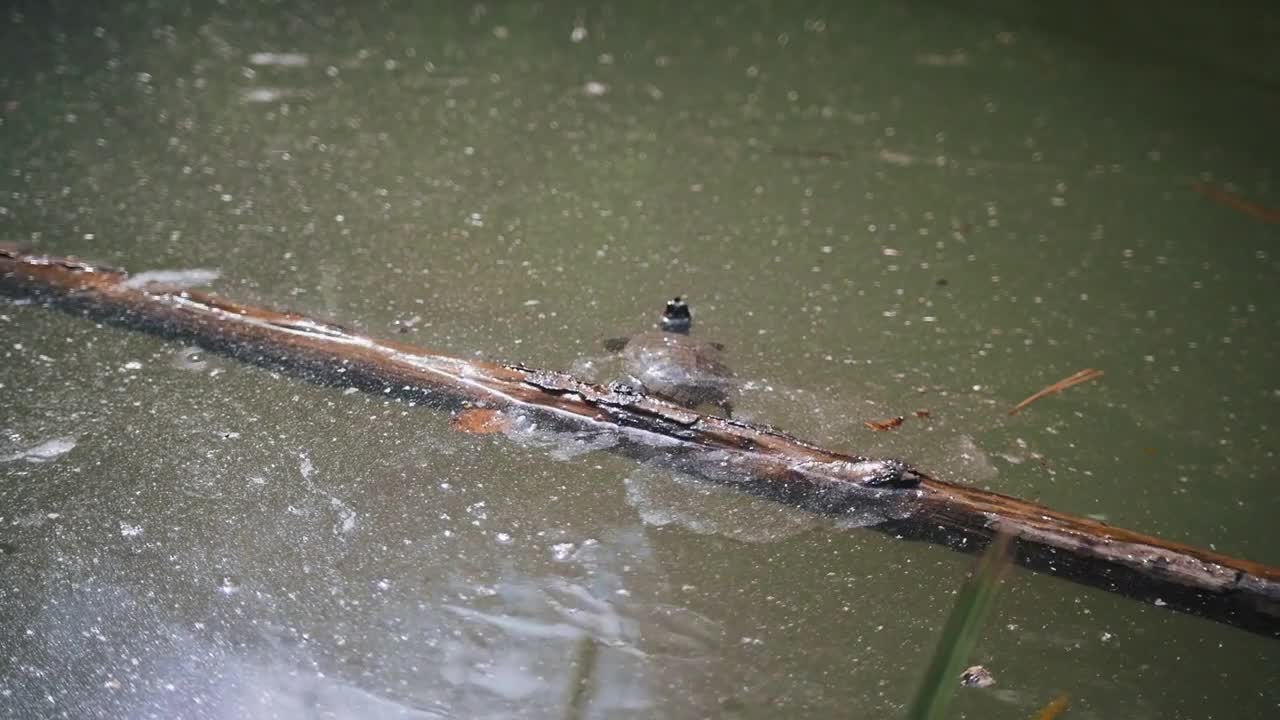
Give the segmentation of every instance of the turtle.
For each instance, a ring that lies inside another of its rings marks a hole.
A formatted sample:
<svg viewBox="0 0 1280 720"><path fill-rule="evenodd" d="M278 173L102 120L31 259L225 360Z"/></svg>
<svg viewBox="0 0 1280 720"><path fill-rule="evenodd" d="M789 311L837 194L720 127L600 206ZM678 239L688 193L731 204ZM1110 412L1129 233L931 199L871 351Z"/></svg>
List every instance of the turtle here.
<svg viewBox="0 0 1280 720"><path fill-rule="evenodd" d="M726 417L732 416L732 405L729 396L734 374L723 361L724 346L720 343L701 341L690 337L692 314L686 300L679 296L668 301L656 327L631 337L612 338L605 341L605 348L612 352L621 352L625 371L649 394L692 409L710 403L723 411Z"/></svg>

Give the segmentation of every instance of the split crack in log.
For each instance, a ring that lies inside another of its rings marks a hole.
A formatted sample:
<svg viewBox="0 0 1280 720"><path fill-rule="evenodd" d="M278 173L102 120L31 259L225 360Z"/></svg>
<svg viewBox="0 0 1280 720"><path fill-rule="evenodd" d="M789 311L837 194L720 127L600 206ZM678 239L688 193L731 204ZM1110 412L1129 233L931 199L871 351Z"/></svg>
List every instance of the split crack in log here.
<svg viewBox="0 0 1280 720"><path fill-rule="evenodd" d="M204 292L123 286L127 273L69 258L51 257L0 247L0 291L164 337L183 339L242 361L284 370L313 381L358 389L453 410L475 407L524 415L552 431L613 433L618 441L608 449L629 457L651 461L821 513L865 512L878 521L872 529L909 539L936 543L965 552L980 552L1001 531L1016 537L1016 561L1032 569L1273 637L1280 637L1280 569L1113 527L1000 494L937 479L904 463L845 454L815 446L769 427L701 414L645 395L627 387L587 384L565 373L451 357L393 341L376 340L334 324L240 304Z"/></svg>

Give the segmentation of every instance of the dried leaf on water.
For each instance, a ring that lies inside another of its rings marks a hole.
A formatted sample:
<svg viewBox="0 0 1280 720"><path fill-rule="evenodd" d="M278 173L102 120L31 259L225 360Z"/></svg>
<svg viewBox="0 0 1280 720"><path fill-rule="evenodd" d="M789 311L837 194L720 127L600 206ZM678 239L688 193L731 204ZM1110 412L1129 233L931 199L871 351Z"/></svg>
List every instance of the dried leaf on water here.
<svg viewBox="0 0 1280 720"><path fill-rule="evenodd" d="M870 420L864 421L864 426L873 431L881 432L893 429L903 424L905 418L901 416L881 421Z"/></svg>
<svg viewBox="0 0 1280 720"><path fill-rule="evenodd" d="M1036 720L1052 720L1060 714L1066 707L1068 700L1067 694L1063 693L1058 696L1045 706L1036 717Z"/></svg>
<svg viewBox="0 0 1280 720"><path fill-rule="evenodd" d="M510 421L506 416L496 410L480 408L473 408L462 411L451 417L450 422L451 428L459 432L478 434L489 434L501 432L509 427Z"/></svg>

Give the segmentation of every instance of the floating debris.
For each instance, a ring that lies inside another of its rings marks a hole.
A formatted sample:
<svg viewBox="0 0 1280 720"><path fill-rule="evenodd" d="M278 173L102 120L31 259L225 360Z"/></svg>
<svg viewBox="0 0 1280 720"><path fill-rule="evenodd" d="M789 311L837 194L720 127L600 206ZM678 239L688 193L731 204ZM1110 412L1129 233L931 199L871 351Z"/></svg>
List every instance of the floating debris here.
<svg viewBox="0 0 1280 720"><path fill-rule="evenodd" d="M259 66L294 67L304 67L310 64L309 55L298 53L254 52L249 57L249 64Z"/></svg>
<svg viewBox="0 0 1280 720"><path fill-rule="evenodd" d="M964 670L960 677L960 683L962 687L985 688L992 686L996 683L993 675L987 669L980 665L975 665Z"/></svg>
<svg viewBox="0 0 1280 720"><path fill-rule="evenodd" d="M878 432L884 432L898 427L904 423L905 419L903 416L896 417L881 421L871 420L864 421L864 426L873 431Z"/></svg>
<svg viewBox="0 0 1280 720"><path fill-rule="evenodd" d="M1068 702L1068 697L1065 693L1059 695L1047 704L1036 717L1036 720L1051 720L1059 715L1065 708Z"/></svg>
<svg viewBox="0 0 1280 720"><path fill-rule="evenodd" d="M1087 368L1044 388L1024 400L1008 411L1008 415L1012 416L1033 402L1048 395L1060 392L1075 385L1094 380L1104 375L1104 371Z"/></svg>
<svg viewBox="0 0 1280 720"><path fill-rule="evenodd" d="M1280 210L1269 208L1244 199L1238 196L1197 183L1192 185L1192 190L1215 203L1270 223L1280 223Z"/></svg>
<svg viewBox="0 0 1280 720"><path fill-rule="evenodd" d="M477 434L488 434L501 432L507 429L511 424L508 418L503 414L493 409L471 408L450 417L450 426L454 431Z"/></svg>
<svg viewBox="0 0 1280 720"><path fill-rule="evenodd" d="M915 60L918 65L937 67L958 67L970 65L970 56L963 50L955 50L950 53L925 53L917 54Z"/></svg>

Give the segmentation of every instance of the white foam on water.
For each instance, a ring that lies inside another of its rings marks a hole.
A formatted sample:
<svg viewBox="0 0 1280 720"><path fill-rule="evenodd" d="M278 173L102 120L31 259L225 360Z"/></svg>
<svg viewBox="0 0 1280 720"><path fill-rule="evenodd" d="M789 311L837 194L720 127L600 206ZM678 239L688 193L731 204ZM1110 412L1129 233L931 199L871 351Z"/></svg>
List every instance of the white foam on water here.
<svg viewBox="0 0 1280 720"><path fill-rule="evenodd" d="M989 454L979 447L975 439L971 435L963 434L957 436L946 443L945 448L948 459L946 466L948 470L968 483L991 482L999 476L999 470L992 462Z"/></svg>
<svg viewBox="0 0 1280 720"><path fill-rule="evenodd" d="M358 514L342 499L318 487L313 480L315 473L315 467L309 456L305 454L299 454L299 471L309 491L315 494L325 497L329 502L330 506L338 518L338 522L334 529L335 534L346 534L354 530L357 524Z"/></svg>
<svg viewBox="0 0 1280 720"><path fill-rule="evenodd" d="M147 271L132 275L120 284L122 288L143 289L153 286L163 286L167 288L188 288L208 285L219 278L221 274L219 270L212 269L194 268L196 269Z"/></svg>
<svg viewBox="0 0 1280 720"><path fill-rule="evenodd" d="M65 436L49 440L11 454L0 456L0 462L6 462L25 461L31 463L41 463L53 461L70 452L78 444L75 436Z"/></svg>

